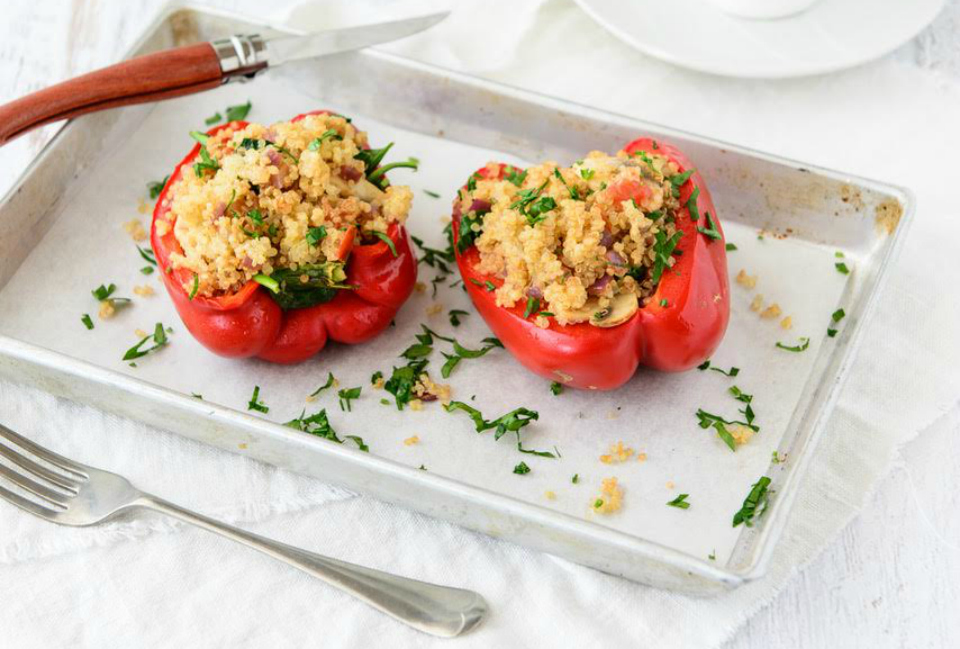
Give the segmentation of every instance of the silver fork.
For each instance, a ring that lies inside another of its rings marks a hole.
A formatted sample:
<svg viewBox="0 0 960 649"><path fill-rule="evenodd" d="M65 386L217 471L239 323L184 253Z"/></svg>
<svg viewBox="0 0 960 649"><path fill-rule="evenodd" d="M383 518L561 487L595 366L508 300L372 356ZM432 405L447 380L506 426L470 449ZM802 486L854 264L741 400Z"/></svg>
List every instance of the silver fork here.
<svg viewBox="0 0 960 649"><path fill-rule="evenodd" d="M16 469L0 464L0 476L34 496L35 500L26 498L0 485L0 497L28 512L54 523L72 526L86 526L100 523L125 510L143 508L161 512L238 542L294 567L350 594L380 611L420 631L442 637L453 637L469 631L479 625L488 610L485 600L477 593L468 590L441 586L406 578L316 554L253 534L185 509L136 488L122 476L73 461L44 448L0 424L0 455ZM54 468L48 468L3 441L5 439Z"/></svg>

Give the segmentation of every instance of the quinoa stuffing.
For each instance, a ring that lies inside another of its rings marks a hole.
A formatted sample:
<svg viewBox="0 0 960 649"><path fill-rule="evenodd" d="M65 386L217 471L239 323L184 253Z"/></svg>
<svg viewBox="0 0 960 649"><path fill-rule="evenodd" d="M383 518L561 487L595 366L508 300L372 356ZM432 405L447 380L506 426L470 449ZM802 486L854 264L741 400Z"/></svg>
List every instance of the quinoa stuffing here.
<svg viewBox="0 0 960 649"><path fill-rule="evenodd" d="M640 306L648 303L662 276L674 263L673 252L682 235L674 224L680 205L671 181L681 177L675 163L654 152L631 155L623 150L614 156L596 151L567 168L550 161L522 171L509 167L501 180L499 166L492 162L487 168L488 179L475 175L459 195L461 224L457 245L461 252L474 243L479 253L478 271L504 280L495 293L498 306L526 305L540 327L549 326L548 314L560 324L586 322L598 326L614 326L628 320Z"/></svg>
<svg viewBox="0 0 960 649"><path fill-rule="evenodd" d="M623 494L623 490L619 485L616 477L604 478L601 483L600 494L593 500L591 509L595 512L601 514L610 514L620 510L622 508Z"/></svg>
<svg viewBox="0 0 960 649"><path fill-rule="evenodd" d="M350 238L356 234L357 242L376 243L393 223L403 224L409 213L413 196L409 187L390 185L377 167L385 150L367 150L367 133L357 130L343 115L326 114L265 126L232 124L212 135L192 134L202 145L198 163L183 172L170 192L170 212L173 230L183 252L171 254L172 268L191 270L194 276L183 285L190 296L213 296L233 292L252 279L274 287L288 279L335 288L345 288L344 262L350 248ZM167 232L171 222L157 223L160 236ZM386 166L416 166L412 162Z"/></svg>

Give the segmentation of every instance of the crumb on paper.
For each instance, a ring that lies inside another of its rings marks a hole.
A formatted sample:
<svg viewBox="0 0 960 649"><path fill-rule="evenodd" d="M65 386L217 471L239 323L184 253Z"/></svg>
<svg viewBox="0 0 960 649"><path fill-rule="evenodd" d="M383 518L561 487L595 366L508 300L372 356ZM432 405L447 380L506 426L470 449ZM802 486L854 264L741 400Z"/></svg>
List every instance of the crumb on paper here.
<svg viewBox="0 0 960 649"><path fill-rule="evenodd" d="M549 500L555 500L556 498L556 493L553 491L549 490L544 493L545 498Z"/></svg>
<svg viewBox="0 0 960 649"><path fill-rule="evenodd" d="M112 318L115 315L116 311L112 301L108 299L100 302L100 307L98 315L100 319L105 320Z"/></svg>
<svg viewBox="0 0 960 649"><path fill-rule="evenodd" d="M850 205L856 210L858 211L864 207L862 196L860 189L845 183L840 187L840 195L841 201Z"/></svg>
<svg viewBox="0 0 960 649"><path fill-rule="evenodd" d="M412 411L422 411L423 407L423 402L419 399L410 399L409 406Z"/></svg>
<svg viewBox="0 0 960 649"><path fill-rule="evenodd" d="M248 447L249 446L245 443L239 443L238 446L238 448L242 450L246 450Z"/></svg>
<svg viewBox="0 0 960 649"><path fill-rule="evenodd" d="M591 509L595 512L601 514L610 514L620 510L622 506L623 496L623 490L619 485L616 477L611 477L602 480L601 484L600 495L593 500L591 504Z"/></svg>
<svg viewBox="0 0 960 649"><path fill-rule="evenodd" d="M383 389L385 384L386 380L383 376L379 376L374 382L373 380L372 386L376 389Z"/></svg>
<svg viewBox="0 0 960 649"><path fill-rule="evenodd" d="M560 381L564 383L568 383L574 380L572 376L563 372L559 370L554 370L554 374L558 377Z"/></svg>
<svg viewBox="0 0 960 649"><path fill-rule="evenodd" d="M786 330L791 329L793 325L791 316L787 316L781 320L780 325L781 328Z"/></svg>
<svg viewBox="0 0 960 649"><path fill-rule="evenodd" d="M640 462L644 462L647 460L648 456L646 452L639 452L637 455L637 461Z"/></svg>
<svg viewBox="0 0 960 649"><path fill-rule="evenodd" d="M147 235L139 219L133 219L123 224L124 229L134 241L141 242L147 239Z"/></svg>
<svg viewBox="0 0 960 649"><path fill-rule="evenodd" d="M438 315L443 312L443 305L440 303L435 303L426 308L426 314L431 317Z"/></svg>
<svg viewBox="0 0 960 649"><path fill-rule="evenodd" d="M675 488L675 485L674 481L670 480L665 483L666 488L671 490Z"/></svg>
<svg viewBox="0 0 960 649"><path fill-rule="evenodd" d="M414 386L413 391L420 401L432 401L439 400L444 406L450 403L452 391L450 385L437 383L432 380L428 374L424 373L420 377Z"/></svg>
<svg viewBox="0 0 960 649"><path fill-rule="evenodd" d="M628 460L634 455L634 451L632 448L625 446L622 439L615 444L611 445L609 453L600 456L600 461L605 464L609 464L620 463Z"/></svg>
<svg viewBox="0 0 960 649"><path fill-rule="evenodd" d="M134 330L134 332L135 336L139 338L144 338L148 336L149 334L145 331L139 328L138 328Z"/></svg>
<svg viewBox="0 0 960 649"><path fill-rule="evenodd" d="M892 235L896 229L903 214L903 207L897 199L890 197L879 203L875 209L875 223L878 230Z"/></svg>
<svg viewBox="0 0 960 649"><path fill-rule="evenodd" d="M155 293L154 289L148 285L143 285L141 286L134 286L133 293L139 296L146 297L154 295Z"/></svg>
<svg viewBox="0 0 960 649"><path fill-rule="evenodd" d="M138 207L137 209L140 214L148 214L150 211L150 205L141 197L138 202Z"/></svg>
<svg viewBox="0 0 960 649"><path fill-rule="evenodd" d="M305 401L308 403L312 403L316 401L317 400L317 396L310 394L305 397Z"/></svg>
<svg viewBox="0 0 960 649"><path fill-rule="evenodd" d="M411 446L419 443L420 439L418 435L414 435L403 440L403 444L406 446Z"/></svg>
<svg viewBox="0 0 960 649"><path fill-rule="evenodd" d="M738 446L741 446L749 442L750 439L754 436L755 432L752 428L739 424L736 424L729 426L728 431Z"/></svg>
<svg viewBox="0 0 960 649"><path fill-rule="evenodd" d="M763 304L764 300L762 295L756 295L752 301L750 305L750 309L755 312L759 312L763 308Z"/></svg>
<svg viewBox="0 0 960 649"><path fill-rule="evenodd" d="M606 419L611 420L617 419L619 416L619 412L616 410L612 410L606 413Z"/></svg>
<svg viewBox="0 0 960 649"><path fill-rule="evenodd" d="M441 215L440 220L441 223L446 224L451 223L452 219L450 215Z"/></svg>
<svg viewBox="0 0 960 649"><path fill-rule="evenodd" d="M770 305L760 313L760 317L766 319L774 319L779 317L782 313L782 309L776 302Z"/></svg>
<svg viewBox="0 0 960 649"><path fill-rule="evenodd" d="M744 269L741 269L736 277L736 282L741 285L748 289L752 289L756 287L758 276L756 275L752 276L748 275Z"/></svg>
<svg viewBox="0 0 960 649"><path fill-rule="evenodd" d="M416 292L420 293L424 293L426 291L426 287L425 283L421 282L417 281L419 282L416 282L415 287Z"/></svg>

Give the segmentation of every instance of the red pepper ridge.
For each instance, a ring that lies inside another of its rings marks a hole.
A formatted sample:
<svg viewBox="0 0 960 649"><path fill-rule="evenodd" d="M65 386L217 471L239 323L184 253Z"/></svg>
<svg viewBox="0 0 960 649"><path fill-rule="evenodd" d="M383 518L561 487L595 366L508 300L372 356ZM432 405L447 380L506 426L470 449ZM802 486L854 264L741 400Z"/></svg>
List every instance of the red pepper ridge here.
<svg viewBox="0 0 960 649"><path fill-rule="evenodd" d="M403 226L393 223L387 232L396 249L396 257L384 241L366 245L354 245L345 269L347 283L356 288L349 290L340 290L331 302L284 312L269 295L266 288L253 281L248 282L235 292L214 297L196 296L191 300L185 287L194 275L187 269L172 269L169 254L183 252L173 232L175 219L170 220L167 232L162 236L157 233L156 223L167 216L171 208L167 194L199 155L199 142L177 166L159 196L154 210L151 231L151 242L164 284L185 326L200 343L218 355L237 358L254 357L277 363L296 363L307 359L319 352L329 339L348 344L360 343L372 339L387 328L401 305L412 295L417 275L417 263L410 246L408 234ZM248 122L234 121L211 129L206 133L211 136L226 128L244 128ZM315 111L296 116L292 122L313 114L324 114L330 111Z"/></svg>
<svg viewBox="0 0 960 649"><path fill-rule="evenodd" d="M478 272L479 253L474 245L462 254L457 250L457 263L472 301L493 332L524 366L547 379L578 388L609 390L625 384L641 365L663 371L682 371L694 368L710 357L722 340L729 318L729 294L725 245L720 222L708 190L700 173L696 171L680 189L680 208L677 214L677 228L683 232L678 244L673 267L665 270L653 296L630 320L611 328L600 328L587 323L560 325L551 317L547 328L541 328L523 314L527 305L519 302L510 308L497 306L495 293L485 288L488 281L498 288L502 285L501 279ZM625 146L626 152L655 151L676 163L681 173L694 167L688 158L675 146L641 137ZM711 240L697 231L697 225L705 225L708 211L721 235L721 240ZM701 188L696 201L701 218L699 222L692 222L686 204L695 187ZM453 208L454 241L458 241L461 212L458 197ZM500 164L496 178L502 178L508 165ZM475 172L484 178L489 178L488 168Z"/></svg>

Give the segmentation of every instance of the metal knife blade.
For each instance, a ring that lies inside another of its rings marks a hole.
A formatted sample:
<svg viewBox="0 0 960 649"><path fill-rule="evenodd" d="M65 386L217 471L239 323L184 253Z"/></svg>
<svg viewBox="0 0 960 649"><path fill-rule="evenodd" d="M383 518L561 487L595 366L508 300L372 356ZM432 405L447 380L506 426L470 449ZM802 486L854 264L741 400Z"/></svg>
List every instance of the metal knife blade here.
<svg viewBox="0 0 960 649"><path fill-rule="evenodd" d="M433 14L393 21L325 31L306 36L280 37L266 40L268 65L272 67L292 61L350 51L369 46L401 39L432 27L447 17L450 12L439 12Z"/></svg>

